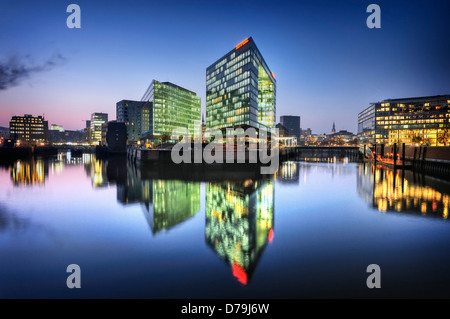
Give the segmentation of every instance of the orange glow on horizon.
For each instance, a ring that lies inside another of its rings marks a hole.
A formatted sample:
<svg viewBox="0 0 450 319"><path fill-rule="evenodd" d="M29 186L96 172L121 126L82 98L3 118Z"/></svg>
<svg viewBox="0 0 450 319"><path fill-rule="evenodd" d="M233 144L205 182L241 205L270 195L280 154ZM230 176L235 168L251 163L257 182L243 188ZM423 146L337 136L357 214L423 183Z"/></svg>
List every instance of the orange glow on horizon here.
<svg viewBox="0 0 450 319"><path fill-rule="evenodd" d="M239 282L243 284L243 285L247 285L248 280L247 275L245 269L235 262L234 261L232 269L233 271L233 276L237 278Z"/></svg>
<svg viewBox="0 0 450 319"><path fill-rule="evenodd" d="M240 48L249 42L249 39L248 38L246 39L240 43L236 46L236 50Z"/></svg>

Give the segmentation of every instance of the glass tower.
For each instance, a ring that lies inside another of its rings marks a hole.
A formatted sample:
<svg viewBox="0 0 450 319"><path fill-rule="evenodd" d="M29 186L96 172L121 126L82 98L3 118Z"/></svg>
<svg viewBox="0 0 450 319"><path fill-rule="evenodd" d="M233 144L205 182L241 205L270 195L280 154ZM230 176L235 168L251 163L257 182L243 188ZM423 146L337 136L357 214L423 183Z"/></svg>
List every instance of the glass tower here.
<svg viewBox="0 0 450 319"><path fill-rule="evenodd" d="M108 114L106 113L92 113L91 116L91 129L90 127L91 133L91 143L99 144L101 142L102 138L102 125L108 122Z"/></svg>
<svg viewBox="0 0 450 319"><path fill-rule="evenodd" d="M227 54L207 68L206 73L206 128L221 128L241 126L269 129L275 127L276 107L276 79L268 67L252 38L247 38Z"/></svg>
<svg viewBox="0 0 450 319"><path fill-rule="evenodd" d="M151 102L151 110L149 113L149 129L143 136L148 139L160 139L165 137L168 142L174 129L178 127L188 128L191 134L194 134L194 121L201 121L201 107L200 98L193 92L169 82L159 82L154 79L140 101Z"/></svg>

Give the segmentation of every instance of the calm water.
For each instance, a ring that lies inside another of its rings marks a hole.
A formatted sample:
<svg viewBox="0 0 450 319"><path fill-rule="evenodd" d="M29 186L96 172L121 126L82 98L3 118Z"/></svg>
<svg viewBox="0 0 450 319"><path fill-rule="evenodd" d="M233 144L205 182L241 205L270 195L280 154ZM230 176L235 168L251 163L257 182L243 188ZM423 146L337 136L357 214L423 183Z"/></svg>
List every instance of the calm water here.
<svg viewBox="0 0 450 319"><path fill-rule="evenodd" d="M144 298L248 298L354 297L450 297L450 224L448 219L450 183L406 172L395 172L385 168L353 163L285 163L275 176L259 176L251 172L212 173L169 169L140 168L121 160L102 161L86 155L79 159L63 155L51 160L18 161L1 167L0 176L0 298L24 297L29 298L133 297ZM381 266L381 289L371 290L366 287L366 266L374 263ZM70 263L81 266L81 289L68 289L66 268Z"/></svg>

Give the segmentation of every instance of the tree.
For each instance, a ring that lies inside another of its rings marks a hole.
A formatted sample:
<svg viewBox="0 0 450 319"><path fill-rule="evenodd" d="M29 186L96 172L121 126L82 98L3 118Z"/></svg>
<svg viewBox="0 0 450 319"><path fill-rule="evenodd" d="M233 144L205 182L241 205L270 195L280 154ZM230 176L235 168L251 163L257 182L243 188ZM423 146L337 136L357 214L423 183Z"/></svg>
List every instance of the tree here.
<svg viewBox="0 0 450 319"><path fill-rule="evenodd" d="M415 134L412 138L412 142L417 143L419 143L423 141L423 137L421 135L417 134Z"/></svg>
<svg viewBox="0 0 450 319"><path fill-rule="evenodd" d="M170 138L170 136L166 134L162 134L164 135L161 135L160 139L161 141L161 145L165 144Z"/></svg>
<svg viewBox="0 0 450 319"><path fill-rule="evenodd" d="M441 130L437 133L437 142L440 144L444 144L442 145L447 146L447 144L449 144L450 137L450 133L449 129L446 128Z"/></svg>

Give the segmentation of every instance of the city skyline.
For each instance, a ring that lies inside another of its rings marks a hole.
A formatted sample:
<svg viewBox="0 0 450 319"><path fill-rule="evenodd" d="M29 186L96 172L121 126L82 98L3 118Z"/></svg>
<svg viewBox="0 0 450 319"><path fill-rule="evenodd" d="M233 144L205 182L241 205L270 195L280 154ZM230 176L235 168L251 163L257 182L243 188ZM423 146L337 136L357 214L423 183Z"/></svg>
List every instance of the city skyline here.
<svg viewBox="0 0 450 319"><path fill-rule="evenodd" d="M48 1L18 3L7 1L0 5L1 27L9 31L0 35L0 41L10 44L0 54L2 71L0 91L0 126L7 127L12 115L44 115L50 124L58 124L69 130L81 129L92 112L115 114L116 102L124 99L137 100L154 77L193 90L201 99L202 115L206 111L205 68L235 45L248 37L254 38L277 79L277 124L281 115L302 116L302 129L311 128L314 133L329 132L334 120L337 130L345 129L357 133L357 114L371 103L389 98L439 95L446 94L450 83L450 74L442 71L450 68L450 63L447 58L449 31L445 26L444 14L448 11L448 4L443 1L436 1L434 6L426 6L424 1L411 1L406 5L398 1L380 1L382 29L368 29L366 23L368 1L343 3L338 7L331 8L330 1L292 3L232 2L222 3L194 2L151 3L137 1L132 4L76 2L81 6L82 22L81 29L68 29L66 25L66 3L55 5ZM10 70L24 71L13 79L5 75ZM231 16L229 12L243 12ZM246 12L255 12L250 17Z"/></svg>

